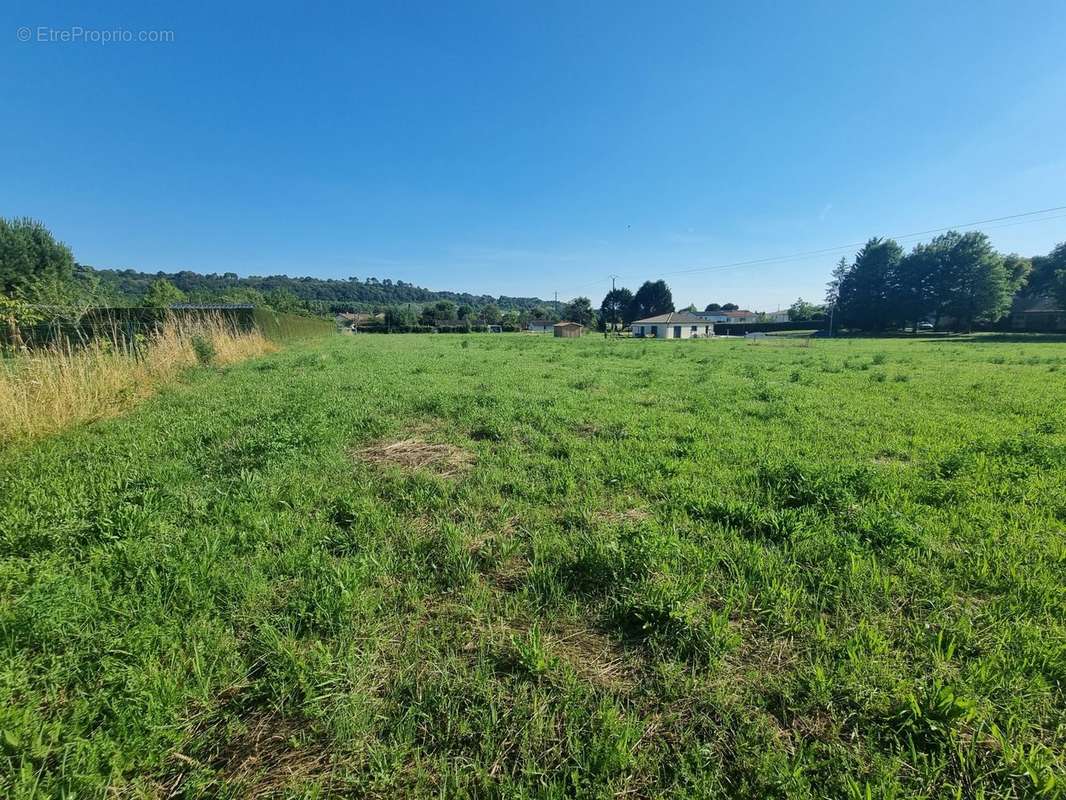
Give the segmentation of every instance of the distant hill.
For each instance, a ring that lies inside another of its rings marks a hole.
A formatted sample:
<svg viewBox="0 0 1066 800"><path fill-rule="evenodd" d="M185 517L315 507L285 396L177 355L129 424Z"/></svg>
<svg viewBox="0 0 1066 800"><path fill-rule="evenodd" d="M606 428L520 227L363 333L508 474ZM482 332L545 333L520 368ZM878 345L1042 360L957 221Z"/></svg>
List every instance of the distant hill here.
<svg viewBox="0 0 1066 800"><path fill-rule="evenodd" d="M363 281L353 277L344 280L307 277L291 277L283 275L238 277L235 273L203 274L185 270L173 273L159 272L151 273L134 270L97 269L86 265L78 265L84 277L95 277L103 290L117 300L136 304L143 298L152 282L164 277L196 302L257 302L276 292L290 292L297 298L322 311L362 311L409 303L421 305L445 300L478 308L494 303L502 310L526 310L548 305L548 301L533 297L496 296L431 290L402 281L369 277Z"/></svg>

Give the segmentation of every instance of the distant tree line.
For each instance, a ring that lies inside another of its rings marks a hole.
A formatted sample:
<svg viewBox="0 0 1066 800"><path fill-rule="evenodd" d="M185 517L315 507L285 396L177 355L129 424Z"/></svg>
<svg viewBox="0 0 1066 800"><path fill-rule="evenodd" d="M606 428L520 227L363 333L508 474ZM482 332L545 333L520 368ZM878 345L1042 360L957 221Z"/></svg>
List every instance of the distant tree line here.
<svg viewBox="0 0 1066 800"><path fill-rule="evenodd" d="M531 320L570 320L602 329L622 327L635 320L676 311L670 289L664 280L645 281L635 293L624 287L612 288L594 310L588 297L578 296L561 308L538 298L482 295L429 290L401 281L349 278L345 280L279 276L243 278L232 272L205 275L189 271L147 273L134 270L97 269L76 263L69 247L55 239L44 225L29 218L0 219L0 321L12 331L19 322L34 321L44 315L93 306L140 305L166 308L178 303L254 305L292 313L317 314L368 312L383 315L387 326L501 325L512 328L526 325ZM789 321L817 321L832 313L835 326L873 332L928 323L962 329L1004 317L1015 298L1053 298L1066 309L1066 241L1046 255L1029 258L996 252L985 233L949 231L906 252L893 239L871 238L850 263L843 257L833 271L824 306L798 299L788 310ZM736 303L709 303L706 313L736 311Z"/></svg>
<svg viewBox="0 0 1066 800"><path fill-rule="evenodd" d="M402 281L372 277L365 278L329 279L306 277L294 278L282 275L240 277L234 272L203 274L189 271L147 273L134 270L95 269L82 267L92 272L115 298L131 304L140 304L158 281L165 281L182 293L182 301L198 303L246 303L289 311L308 311L316 313L361 312L383 312L391 306L431 305L441 300L478 309L491 305L506 309L531 309L546 302L537 298L508 297L430 290Z"/></svg>
<svg viewBox="0 0 1066 800"><path fill-rule="evenodd" d="M875 332L904 327L916 330L921 323L969 331L977 323L994 322L1006 315L1016 297L1054 296L1066 307L1066 243L1059 244L1049 255L1030 258L996 252L985 233L949 231L913 248L908 254L893 239L871 238L850 263L843 257L834 270L827 289L826 304L833 308L835 326Z"/></svg>
<svg viewBox="0 0 1066 800"><path fill-rule="evenodd" d="M516 308L501 307L496 301L483 304L457 303L447 299L423 305L409 304L388 306L383 310L384 324L390 327L408 327L412 326L435 327L474 327L488 325L499 325L509 329L516 329L527 324L532 319L558 320L558 316L545 305Z"/></svg>

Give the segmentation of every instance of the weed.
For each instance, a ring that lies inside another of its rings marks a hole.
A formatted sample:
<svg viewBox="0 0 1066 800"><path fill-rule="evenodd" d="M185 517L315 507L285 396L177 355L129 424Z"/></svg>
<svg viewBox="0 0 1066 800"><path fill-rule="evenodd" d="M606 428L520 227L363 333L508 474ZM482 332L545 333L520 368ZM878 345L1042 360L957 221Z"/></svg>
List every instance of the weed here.
<svg viewBox="0 0 1066 800"><path fill-rule="evenodd" d="M208 366L212 364L217 356L217 350L212 341L206 336L199 333L191 335L190 342L198 363L202 366Z"/></svg>

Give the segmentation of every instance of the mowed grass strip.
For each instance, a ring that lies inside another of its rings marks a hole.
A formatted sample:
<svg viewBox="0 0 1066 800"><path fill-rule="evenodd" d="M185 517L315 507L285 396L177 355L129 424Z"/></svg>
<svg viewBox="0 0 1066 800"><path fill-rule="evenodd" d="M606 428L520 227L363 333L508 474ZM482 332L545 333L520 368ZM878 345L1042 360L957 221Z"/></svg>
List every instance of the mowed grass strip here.
<svg viewBox="0 0 1066 800"><path fill-rule="evenodd" d="M5 796L750 797L1028 797L1061 792L1066 748L1066 343L993 339L683 342L442 335L336 338L223 369L196 369L127 415L5 450L0 467L0 792Z"/></svg>

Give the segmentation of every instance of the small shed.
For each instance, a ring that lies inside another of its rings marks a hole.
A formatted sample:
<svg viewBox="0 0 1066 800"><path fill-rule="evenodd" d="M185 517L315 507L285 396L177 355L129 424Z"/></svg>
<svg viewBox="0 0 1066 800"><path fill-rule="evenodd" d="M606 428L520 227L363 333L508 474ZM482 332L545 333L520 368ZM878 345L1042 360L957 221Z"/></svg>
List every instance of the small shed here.
<svg viewBox="0 0 1066 800"><path fill-rule="evenodd" d="M554 337L580 337L584 329L582 325L578 323L570 321L561 321L553 326Z"/></svg>

